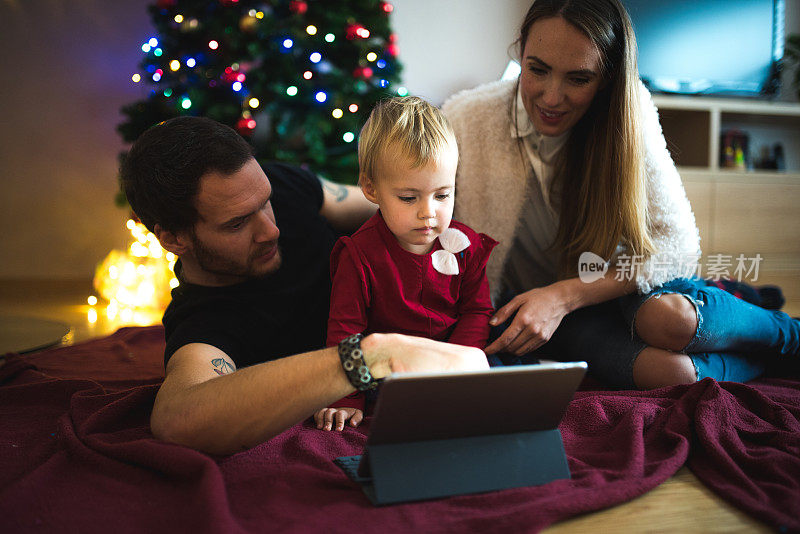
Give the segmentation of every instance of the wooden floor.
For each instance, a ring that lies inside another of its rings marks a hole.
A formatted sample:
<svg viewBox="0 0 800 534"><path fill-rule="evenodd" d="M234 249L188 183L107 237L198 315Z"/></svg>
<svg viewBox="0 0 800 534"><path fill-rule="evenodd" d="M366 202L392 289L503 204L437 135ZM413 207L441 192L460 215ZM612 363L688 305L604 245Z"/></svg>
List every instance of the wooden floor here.
<svg viewBox="0 0 800 534"><path fill-rule="evenodd" d="M89 296L96 295L89 280L65 280L53 281L31 280L0 280L0 316L27 317L60 321L69 326L69 332L62 341L63 344L70 344L108 335L123 326L143 326L161 323L161 312L157 310L147 311L131 311L122 309L111 315L104 301L92 307L86 302ZM34 326L30 333L31 339L29 345L35 345L37 333ZM0 346L5 347L7 343L0 339ZM25 336L24 331L18 335Z"/></svg>
<svg viewBox="0 0 800 534"><path fill-rule="evenodd" d="M707 489L687 468L683 467L666 482L643 496L613 508L574 518L552 526L546 532L554 533L571 532L743 532L772 532L769 528L742 513ZM90 281L0 281L0 316L22 316L61 321L69 326L70 332L62 342L70 344L110 334L123 325L142 326L160 323L160 313L156 311L145 313L141 312L128 314L123 309L110 317L103 305L89 306L86 298L93 293ZM784 310L795 316L800 315L800 301L792 299ZM90 322L95 313L98 318Z"/></svg>

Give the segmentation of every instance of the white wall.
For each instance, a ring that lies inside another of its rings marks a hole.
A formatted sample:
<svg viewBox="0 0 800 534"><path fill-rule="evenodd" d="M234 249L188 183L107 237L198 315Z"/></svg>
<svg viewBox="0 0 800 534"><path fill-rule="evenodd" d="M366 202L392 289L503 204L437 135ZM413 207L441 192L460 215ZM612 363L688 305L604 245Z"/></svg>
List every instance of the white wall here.
<svg viewBox="0 0 800 534"><path fill-rule="evenodd" d="M115 130L121 106L141 98L144 89L129 82L141 57L140 44L152 31L146 9L148 0L71 0L0 0L0 222L0 278L91 278L96 263L112 248L123 248L127 241L126 212L114 206L118 153L124 147ZM440 105L453 92L499 78L509 58L509 46L516 38L517 26L530 0L394 0L393 24L404 68L404 82L410 91ZM787 33L800 31L800 1L787 0ZM785 92L794 99L797 91Z"/></svg>
<svg viewBox="0 0 800 534"><path fill-rule="evenodd" d="M123 248L127 241L126 212L114 206L113 198L116 191L117 154L124 146L115 131L121 105L141 98L130 80L142 53L136 48L150 25L142 1L75 0L67 3L56 0L25 0L0 3L0 181L0 278L91 278L96 263L112 248Z"/></svg>
<svg viewBox="0 0 800 534"><path fill-rule="evenodd" d="M439 105L454 92L500 78L508 62L515 51L509 47L516 39L520 23L530 4L530 0L395 0L392 23L398 38L403 69L403 80L410 92Z"/></svg>

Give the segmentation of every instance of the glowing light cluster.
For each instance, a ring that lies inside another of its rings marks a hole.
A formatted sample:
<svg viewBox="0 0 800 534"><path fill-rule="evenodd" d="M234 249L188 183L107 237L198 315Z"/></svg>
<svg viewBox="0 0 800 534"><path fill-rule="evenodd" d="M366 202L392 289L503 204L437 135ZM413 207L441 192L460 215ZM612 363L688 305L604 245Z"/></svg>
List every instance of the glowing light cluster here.
<svg viewBox="0 0 800 534"><path fill-rule="evenodd" d="M178 282L172 271L176 258L173 254L162 249L156 237L141 224L128 219L127 226L133 238L127 251L112 250L95 271L94 286L99 295L109 302L108 310L110 320L119 313L119 308L164 308L170 300L170 289L177 286ZM98 301L93 295L88 301L91 306Z"/></svg>

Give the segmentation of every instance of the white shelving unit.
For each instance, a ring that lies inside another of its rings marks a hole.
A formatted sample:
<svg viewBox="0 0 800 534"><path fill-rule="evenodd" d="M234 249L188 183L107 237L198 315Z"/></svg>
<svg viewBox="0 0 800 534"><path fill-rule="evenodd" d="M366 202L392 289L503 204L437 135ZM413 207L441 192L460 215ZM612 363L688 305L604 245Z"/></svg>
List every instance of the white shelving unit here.
<svg viewBox="0 0 800 534"><path fill-rule="evenodd" d="M724 170L719 168L720 140L722 133L730 129L739 129L751 135L751 152L758 147L759 142L773 144L780 141L784 146L786 161L786 172L800 175L800 104L749 100L678 96L667 96L655 95L653 99L661 114L663 128L674 157L679 165L713 171ZM728 169L724 172L741 172Z"/></svg>
<svg viewBox="0 0 800 534"><path fill-rule="evenodd" d="M758 279L748 281L755 284L776 284L782 287L790 305L790 313L800 316L800 104L735 99L654 95L654 101L658 109L667 144L677 165L693 208L701 235L701 244L705 258L718 254L735 257L742 253L749 257L759 253L763 257ZM733 169L720 166L721 135L732 128L748 134L750 162L758 153L761 146L773 146L779 142L784 148L785 170Z"/></svg>

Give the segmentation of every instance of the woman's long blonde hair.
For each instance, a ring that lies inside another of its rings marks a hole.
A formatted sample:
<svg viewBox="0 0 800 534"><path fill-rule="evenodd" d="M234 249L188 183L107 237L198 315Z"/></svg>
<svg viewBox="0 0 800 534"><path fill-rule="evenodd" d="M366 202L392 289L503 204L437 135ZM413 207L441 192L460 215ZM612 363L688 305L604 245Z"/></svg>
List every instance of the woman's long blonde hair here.
<svg viewBox="0 0 800 534"><path fill-rule="evenodd" d="M588 36L600 52L603 83L589 109L572 129L567 141L554 162L555 173L552 187L560 189L560 218L558 231L553 247L561 252L559 260L559 277L564 278L576 276L579 254L589 251L609 260L620 242L627 245L630 253L647 257L656 252L649 229L644 152L639 96L636 40L628 14L618 0L535 0L525 17L519 36L519 49L522 56L530 28L540 18L561 17Z"/></svg>

